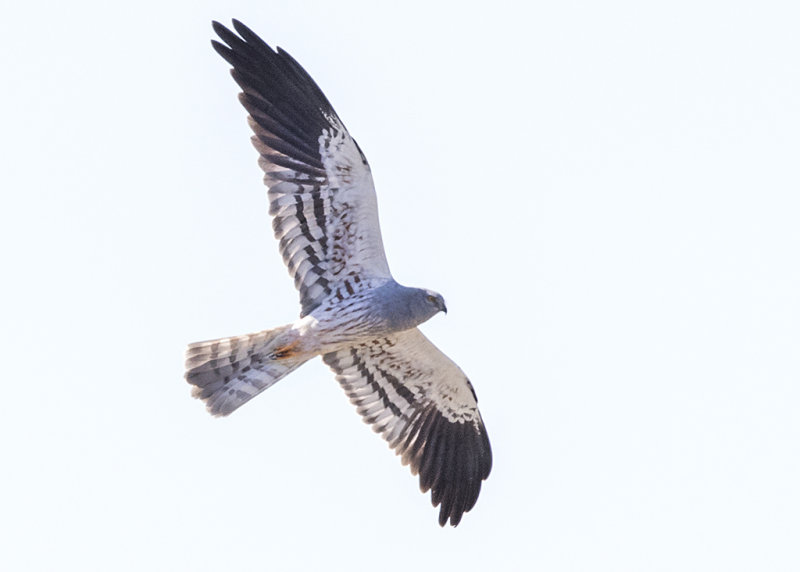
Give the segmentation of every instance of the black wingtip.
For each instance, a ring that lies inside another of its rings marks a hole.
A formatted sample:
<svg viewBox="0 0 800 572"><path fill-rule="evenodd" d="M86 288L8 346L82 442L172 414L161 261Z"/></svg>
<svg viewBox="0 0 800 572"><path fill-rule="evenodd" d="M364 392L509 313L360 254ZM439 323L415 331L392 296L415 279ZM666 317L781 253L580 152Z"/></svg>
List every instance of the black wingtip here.
<svg viewBox="0 0 800 572"><path fill-rule="evenodd" d="M232 19L232 24L235 31L246 40L248 36L253 37L258 37L250 28L245 25L240 21L236 19Z"/></svg>
<svg viewBox="0 0 800 572"><path fill-rule="evenodd" d="M418 460L421 488L431 487L431 502L434 507L439 506L439 524L443 527L448 523L455 528L461 522L463 515L474 507L480 494L482 482L487 478L491 469L491 448L482 420L475 424L459 423L451 423L440 417L440 423L430 427L423 452ZM435 438L433 433L440 433Z"/></svg>
<svg viewBox="0 0 800 572"><path fill-rule="evenodd" d="M254 32L240 21L236 19L232 19L232 26L234 31L215 20L212 21L212 27L215 33L227 44L232 47L235 47L235 44L245 43L261 47L271 51L270 46L265 42ZM235 32L240 36L236 36Z"/></svg>
<svg viewBox="0 0 800 572"><path fill-rule="evenodd" d="M212 27L214 31L217 35L221 35L221 33L229 32L229 31L224 25L219 22L215 20L212 20Z"/></svg>
<svg viewBox="0 0 800 572"><path fill-rule="evenodd" d="M214 50L227 62L231 65L234 66L233 54L232 50L227 46L216 40L211 40L211 44Z"/></svg>

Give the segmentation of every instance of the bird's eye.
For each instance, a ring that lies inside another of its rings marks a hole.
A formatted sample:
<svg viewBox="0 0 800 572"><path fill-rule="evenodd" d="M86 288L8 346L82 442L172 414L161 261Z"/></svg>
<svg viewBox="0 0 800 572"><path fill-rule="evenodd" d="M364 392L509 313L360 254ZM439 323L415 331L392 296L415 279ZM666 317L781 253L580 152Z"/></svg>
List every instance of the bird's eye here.
<svg viewBox="0 0 800 572"><path fill-rule="evenodd" d="M428 301L432 303L434 303L436 302L436 298L432 295L428 295L427 298Z"/></svg>

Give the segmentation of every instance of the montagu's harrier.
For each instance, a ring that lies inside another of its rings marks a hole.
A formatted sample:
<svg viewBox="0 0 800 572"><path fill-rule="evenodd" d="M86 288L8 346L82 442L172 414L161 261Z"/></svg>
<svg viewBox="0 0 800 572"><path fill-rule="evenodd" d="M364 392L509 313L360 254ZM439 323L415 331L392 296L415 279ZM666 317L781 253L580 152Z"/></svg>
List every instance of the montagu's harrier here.
<svg viewBox="0 0 800 572"><path fill-rule="evenodd" d="M490 445L471 384L459 367L443 354L416 327L447 307L441 295L431 290L401 286L391 277L380 233L373 180L367 160L316 83L298 63L281 48L274 50L240 22L232 21L236 34L217 22L212 25L223 43L212 41L214 49L233 67L232 76L241 88L240 100L247 111L268 192L273 226L281 254L300 293L301 314L295 323L252 334L190 344L186 356L186 380L194 386L192 395L204 400L211 415L227 415L318 354L329 365L359 413L389 444L419 478L422 492L431 489L433 506L440 506L439 523L457 525L479 496L482 481L489 476L492 460Z"/></svg>

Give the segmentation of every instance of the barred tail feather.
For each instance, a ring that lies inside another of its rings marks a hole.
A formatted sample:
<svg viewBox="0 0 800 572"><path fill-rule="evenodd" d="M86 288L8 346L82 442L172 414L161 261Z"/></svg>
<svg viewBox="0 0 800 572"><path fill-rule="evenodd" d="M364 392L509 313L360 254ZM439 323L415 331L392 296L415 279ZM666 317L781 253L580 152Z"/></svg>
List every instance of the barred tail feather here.
<svg viewBox="0 0 800 572"><path fill-rule="evenodd" d="M281 335L292 327L288 325L251 334L190 344L186 353L186 379L193 387L192 395L204 401L209 412L215 416L226 416L303 364L310 356L290 356L276 355L274 351L280 341Z"/></svg>

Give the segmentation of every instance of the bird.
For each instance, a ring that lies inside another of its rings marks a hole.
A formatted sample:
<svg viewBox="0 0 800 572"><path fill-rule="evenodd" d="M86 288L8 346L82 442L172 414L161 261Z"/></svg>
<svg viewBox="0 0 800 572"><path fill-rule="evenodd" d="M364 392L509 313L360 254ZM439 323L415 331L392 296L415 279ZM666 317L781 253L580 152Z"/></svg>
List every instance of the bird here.
<svg viewBox="0 0 800 572"><path fill-rule="evenodd" d="M439 508L438 524L456 526L474 506L493 465L491 447L472 384L460 368L425 337L417 326L447 309L442 295L429 289L406 287L396 282L390 273L381 237L373 178L366 158L313 78L281 47L274 49L235 18L230 29L215 21L211 24L220 41L212 40L213 49L232 67L231 75L241 89L239 100L246 110L266 187L273 229L283 259L299 293L301 312L296 322L250 334L189 344L185 357L185 380L193 386L191 395L203 401L211 415L225 417L312 358L320 355L364 420L382 437L418 478L422 494L430 490L432 505Z"/></svg>

